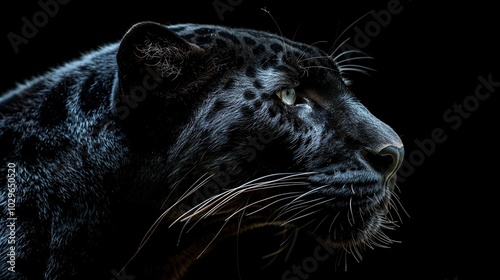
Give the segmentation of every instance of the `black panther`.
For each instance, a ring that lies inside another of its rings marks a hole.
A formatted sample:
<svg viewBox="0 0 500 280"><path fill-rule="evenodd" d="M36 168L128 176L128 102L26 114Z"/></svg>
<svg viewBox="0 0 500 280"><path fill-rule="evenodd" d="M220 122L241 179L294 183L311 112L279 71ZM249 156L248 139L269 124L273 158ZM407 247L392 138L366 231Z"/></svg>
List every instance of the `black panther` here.
<svg viewBox="0 0 500 280"><path fill-rule="evenodd" d="M151 22L141 22L130 28L120 41L104 46L15 87L0 97L0 168L1 220L8 223L0 228L2 256L0 275L2 279L109 279L126 273L136 279L184 279L193 267L227 240L256 232L263 237L269 228L288 238L297 229L320 240L332 250L357 255L365 248L387 245L390 241L383 230L394 226L389 211L393 208L396 173L403 159L403 145L399 136L387 125L375 117L360 103L346 83L345 72L354 66L314 46L296 42L268 32L211 25L183 24L167 26Z"/></svg>

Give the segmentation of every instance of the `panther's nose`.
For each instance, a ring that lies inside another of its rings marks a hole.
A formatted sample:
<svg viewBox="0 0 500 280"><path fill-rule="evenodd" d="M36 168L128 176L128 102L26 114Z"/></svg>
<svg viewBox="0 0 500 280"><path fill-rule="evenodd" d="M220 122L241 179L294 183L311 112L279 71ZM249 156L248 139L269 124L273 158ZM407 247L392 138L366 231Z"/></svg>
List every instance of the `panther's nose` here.
<svg viewBox="0 0 500 280"><path fill-rule="evenodd" d="M381 171L384 175L387 180L393 177L401 166L404 158L404 150L403 146L397 147L392 145L388 145L377 152L370 152L365 154L365 158L373 165L373 167Z"/></svg>

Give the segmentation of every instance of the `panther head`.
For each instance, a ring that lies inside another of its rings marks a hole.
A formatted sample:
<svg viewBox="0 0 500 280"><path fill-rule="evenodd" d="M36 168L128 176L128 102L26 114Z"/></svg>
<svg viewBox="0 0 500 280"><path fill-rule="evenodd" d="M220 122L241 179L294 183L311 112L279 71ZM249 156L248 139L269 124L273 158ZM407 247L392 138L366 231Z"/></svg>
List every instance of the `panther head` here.
<svg viewBox="0 0 500 280"><path fill-rule="evenodd" d="M120 81L114 97L121 124L130 142L130 151L137 164L137 173L130 177L132 197L162 211L144 240L148 240L159 224L167 224L170 231L176 231L178 246L183 247L183 259L202 253L223 238L269 225L289 229L298 228L319 237L332 247L355 251L357 247L381 245L388 239L381 230L394 226L386 214L394 206L392 201L397 171L403 161L403 144L398 135L387 125L374 116L358 101L344 81L338 60L316 47L292 41L273 34L245 29L230 29L218 26L185 24L168 26L144 21L132 27L121 41L117 55ZM125 102L131 104L126 109L119 106Z"/></svg>

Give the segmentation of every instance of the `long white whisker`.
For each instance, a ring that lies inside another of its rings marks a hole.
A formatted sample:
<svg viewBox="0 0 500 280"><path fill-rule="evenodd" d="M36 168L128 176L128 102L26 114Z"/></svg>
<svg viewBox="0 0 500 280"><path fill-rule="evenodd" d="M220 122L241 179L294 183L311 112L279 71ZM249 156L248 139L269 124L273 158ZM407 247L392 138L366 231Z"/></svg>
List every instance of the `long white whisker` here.
<svg viewBox="0 0 500 280"><path fill-rule="evenodd" d="M340 213L339 211L333 219L331 223L329 228L328 233L330 233L335 222Z"/></svg>
<svg viewBox="0 0 500 280"><path fill-rule="evenodd" d="M353 50L347 50L339 54L332 59L333 61L337 61L338 58L346 55L350 53L356 53L361 54L365 56L369 56L369 55L362 51L355 49Z"/></svg>
<svg viewBox="0 0 500 280"><path fill-rule="evenodd" d="M145 234L145 235L141 241L138 249L140 250L151 237L154 232L166 215L185 198L203 186L212 176L212 175L209 176L200 183L197 183L208 173L206 173L199 178L193 185L195 187L192 187L190 192L189 189L171 206L164 211L155 221Z"/></svg>
<svg viewBox="0 0 500 280"><path fill-rule="evenodd" d="M212 202L214 200L218 199L225 198L236 193L247 192L252 191L258 189L262 189L262 186L278 186L278 184L273 183L278 182L281 184L279 186L287 186L293 184L302 184L295 182L289 182L287 183L279 181L283 181L297 177L305 175L314 174L314 172L307 172L305 173L297 173L299 174L291 173L286 173L267 175L263 177L258 178L248 182L238 187L224 191L224 192L211 197L206 200L193 208L189 211L194 211L198 208ZM264 179L271 177L277 176L280 175L287 175L283 177L269 181L258 182Z"/></svg>
<svg viewBox="0 0 500 280"><path fill-rule="evenodd" d="M346 32L354 25L369 14L373 12L373 10L371 10L363 15L344 29L344 30L337 38L337 39L333 42L332 47L333 48L337 42L344 34Z"/></svg>
<svg viewBox="0 0 500 280"><path fill-rule="evenodd" d="M284 207L281 211L277 216L280 216L281 212L282 212L290 205L299 199L301 199L301 198L317 191L328 186L329 185L324 185L313 189L309 191L304 193L293 200L286 205Z"/></svg>
<svg viewBox="0 0 500 280"><path fill-rule="evenodd" d="M289 199L296 197L294 194L298 194L302 192L287 192L289 193L285 193L274 195L270 197L256 201L240 209L233 214L233 215L238 213L238 212L246 210L248 208L260 203L270 200L272 200L272 202L254 211L247 214L245 216L249 216L261 211L281 201ZM278 199L277 198L281 196L285 196L286 194L286 197Z"/></svg>
<svg viewBox="0 0 500 280"><path fill-rule="evenodd" d="M310 221L306 223L299 227L297 228L300 230L307 227L308 226L317 220L317 218L315 218ZM316 213L314 212L312 213L310 214L312 214Z"/></svg>
<svg viewBox="0 0 500 280"><path fill-rule="evenodd" d="M229 221L225 221L224 223L216 234L203 250L201 252L197 257L198 260L208 248L219 235L220 234L227 223Z"/></svg>
<svg viewBox="0 0 500 280"><path fill-rule="evenodd" d="M192 193L204 185L211 176L208 177L200 183L197 183L208 173L204 173L198 180L193 183L193 187L188 189L176 202L164 211L153 223L149 229L148 229L140 243L137 250L123 267L121 271L123 271L128 264L133 260L151 237L161 222L170 211L189 195L187 192ZM165 201L162 206L164 208ZM189 192L189 189L193 191ZM169 194L167 198L171 195Z"/></svg>
<svg viewBox="0 0 500 280"><path fill-rule="evenodd" d="M195 216L205 212L204 214L195 224L202 219L211 215L226 205L236 197L242 193L269 188L283 187L293 185L304 185L308 183L294 182L285 182L288 180L315 173L316 172L306 172L302 173L281 173L268 175L255 179L235 188L227 190L211 197L202 202L178 217L172 224L172 225L180 221L185 222L189 222L189 220ZM286 175L270 181L259 182L266 178L270 178L280 176ZM217 206L212 207L213 205Z"/></svg>
<svg viewBox="0 0 500 280"><path fill-rule="evenodd" d="M323 222L331 215L329 214L325 216L318 224L312 232L312 234L316 234L315 233Z"/></svg>
<svg viewBox="0 0 500 280"><path fill-rule="evenodd" d="M350 37L349 37L345 40L335 48L336 49L332 52L331 53L329 56L330 58L346 43L349 39L350 41ZM336 61L334 58L333 61Z"/></svg>
<svg viewBox="0 0 500 280"><path fill-rule="evenodd" d="M208 211L201 217L201 219L205 218L211 215L220 209L235 198L237 196L243 193L252 191L269 189L281 187L287 187L295 185L303 185L304 183L297 182L285 183L285 182L277 184L268 185L268 181L263 183L251 186L246 186L248 187L234 192L231 190L228 191L226 196L219 204Z"/></svg>
<svg viewBox="0 0 500 280"><path fill-rule="evenodd" d="M298 209L304 208L309 206L311 203L322 200L324 198L320 197L315 199L309 200L302 200L301 202L297 203L298 201L292 205L284 205L277 209L275 212L281 209L283 210L272 220L274 221L278 220L280 217L290 212L295 211Z"/></svg>
<svg viewBox="0 0 500 280"><path fill-rule="evenodd" d="M303 212L310 209L322 204L324 204L331 201L335 199L336 198L332 198L324 200L323 200L309 206L299 211L284 222L282 225L285 225L293 221L303 217L317 212L322 210L324 209L319 209L311 212L311 213L303 215L297 218L293 218L295 217L302 212Z"/></svg>
<svg viewBox="0 0 500 280"><path fill-rule="evenodd" d="M307 46L308 47L304 49L306 50L302 50L301 54L298 56L297 60L299 63L305 60L307 60L311 58L305 59L302 58L308 53L306 51L312 47L313 46L319 43L327 43L327 41L318 41L314 43ZM321 57L316 57L319 58L323 58Z"/></svg>
<svg viewBox="0 0 500 280"><path fill-rule="evenodd" d="M357 57L347 58L336 62L338 66L339 65L342 65L342 63L349 62L354 60L369 59L374 59L373 57L369 56L361 56Z"/></svg>
<svg viewBox="0 0 500 280"><path fill-rule="evenodd" d="M367 74L369 73L365 70L354 68L339 68L340 72L345 72L349 71L363 73L363 74Z"/></svg>
<svg viewBox="0 0 500 280"><path fill-rule="evenodd" d="M273 21L275 24L282 39L282 46L286 54L287 51L287 46L285 41L285 37L284 37L280 27L275 19L267 9L263 8L261 8L261 10L267 13Z"/></svg>
<svg viewBox="0 0 500 280"><path fill-rule="evenodd" d="M290 223L294 221L302 218L316 213L322 210L323 209L319 209L314 211L313 211L300 216L296 217L292 219L289 219L282 223L281 226L283 226Z"/></svg>
<svg viewBox="0 0 500 280"><path fill-rule="evenodd" d="M347 218L350 226L353 226L353 223L351 223L351 218L352 216L352 221L356 221L355 220L352 207L352 196L349 200L349 208L347 212Z"/></svg>
<svg viewBox="0 0 500 280"><path fill-rule="evenodd" d="M319 65L312 65L310 66L304 67L307 69L316 68L329 70L337 72L341 72L333 68Z"/></svg>
<svg viewBox="0 0 500 280"><path fill-rule="evenodd" d="M342 65L341 68L343 69L347 67L362 69L366 70L375 71L376 71L375 69L368 67L356 64L345 64L347 65Z"/></svg>
<svg viewBox="0 0 500 280"><path fill-rule="evenodd" d="M403 205L400 201L400 199L398 195L394 192L391 193L393 194L391 194L394 199L395 203L396 202L399 207L397 207L397 209L401 209L406 215L408 217L410 217L409 213L406 210ZM403 220L401 219L400 219L401 221Z"/></svg>
<svg viewBox="0 0 500 280"><path fill-rule="evenodd" d="M310 60L323 59L330 59L330 57L328 56L322 55L324 56L319 56L309 57L301 59L297 62L300 62L298 63Z"/></svg>
<svg viewBox="0 0 500 280"><path fill-rule="evenodd" d="M240 280L242 279L241 274L240 264L239 255L239 239L242 222L245 211L246 210L243 210L238 220L237 232L236 237L236 256L237 260L236 261L237 265L237 269L238 277ZM248 204L248 199L247 202Z"/></svg>

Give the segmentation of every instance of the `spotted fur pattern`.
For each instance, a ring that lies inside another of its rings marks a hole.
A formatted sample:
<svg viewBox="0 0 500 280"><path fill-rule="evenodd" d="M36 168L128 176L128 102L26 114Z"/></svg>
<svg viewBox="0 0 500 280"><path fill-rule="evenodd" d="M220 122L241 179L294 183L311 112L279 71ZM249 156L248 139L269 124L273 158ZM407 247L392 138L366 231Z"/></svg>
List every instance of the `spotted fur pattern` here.
<svg viewBox="0 0 500 280"><path fill-rule="evenodd" d="M195 262L225 238L267 226L289 230L297 228L321 238L334 249L356 252L365 246L384 245L389 241L381 229L392 226L386 215L390 208L396 173L402 159L402 143L395 131L375 117L358 101L345 84L335 57L313 46L295 42L274 34L253 30L194 24L165 26L145 21L132 27L119 42L102 47L24 83L4 94L0 100L0 210L2 223L15 216L15 244L7 244L10 228L0 227L2 252L8 252L11 245L15 247L15 273L9 271L10 264L4 260L0 265L1 279L110 279L123 268L137 279L181 279ZM8 166L15 166L15 184L11 192L15 197L15 212L8 212Z"/></svg>

